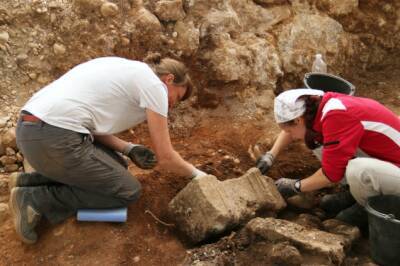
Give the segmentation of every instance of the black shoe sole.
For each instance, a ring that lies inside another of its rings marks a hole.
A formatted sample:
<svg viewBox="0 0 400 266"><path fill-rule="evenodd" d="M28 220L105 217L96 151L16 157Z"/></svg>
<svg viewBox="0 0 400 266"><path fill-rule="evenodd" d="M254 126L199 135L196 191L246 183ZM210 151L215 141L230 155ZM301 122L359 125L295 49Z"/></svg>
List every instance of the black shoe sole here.
<svg viewBox="0 0 400 266"><path fill-rule="evenodd" d="M15 187L11 192L10 196L9 205L12 215L14 219L14 225L16 232L19 237L23 242L28 244L32 244L36 243L37 240L33 240L25 238L22 233L21 228L21 213L19 207L18 208L17 193L18 187Z"/></svg>

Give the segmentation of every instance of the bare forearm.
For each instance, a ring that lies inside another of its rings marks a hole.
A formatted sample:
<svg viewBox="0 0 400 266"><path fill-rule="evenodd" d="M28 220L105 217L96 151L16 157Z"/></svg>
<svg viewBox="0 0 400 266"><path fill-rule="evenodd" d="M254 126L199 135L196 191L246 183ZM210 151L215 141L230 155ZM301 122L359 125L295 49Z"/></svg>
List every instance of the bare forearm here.
<svg viewBox="0 0 400 266"><path fill-rule="evenodd" d="M195 169L194 166L184 160L177 152L173 150L171 154L165 155L160 158L159 159L159 167L163 169L164 170L173 172L180 176L188 177L192 175L193 170Z"/></svg>
<svg viewBox="0 0 400 266"><path fill-rule="evenodd" d="M301 183L301 191L304 192L314 191L319 189L333 185L333 183L323 174L322 169L319 169L312 175L300 181Z"/></svg>
<svg viewBox="0 0 400 266"><path fill-rule="evenodd" d="M277 157L280 152L284 149L291 143L292 139L289 133L286 132L282 130L279 134L270 151L270 153L272 153L274 157Z"/></svg>
<svg viewBox="0 0 400 266"><path fill-rule="evenodd" d="M95 135L95 140L112 149L116 151L123 152L124 149L128 144L129 143L113 135Z"/></svg>

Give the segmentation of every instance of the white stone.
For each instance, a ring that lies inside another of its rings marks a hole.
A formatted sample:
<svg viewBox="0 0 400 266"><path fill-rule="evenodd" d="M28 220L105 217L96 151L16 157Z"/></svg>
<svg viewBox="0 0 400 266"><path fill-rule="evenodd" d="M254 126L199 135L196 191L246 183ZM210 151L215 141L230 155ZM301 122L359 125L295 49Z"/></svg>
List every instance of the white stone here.
<svg viewBox="0 0 400 266"><path fill-rule="evenodd" d="M12 156L16 155L16 153L14 149L10 147L7 147L6 150L6 155L8 156Z"/></svg>
<svg viewBox="0 0 400 266"><path fill-rule="evenodd" d="M155 11L154 11L156 15L160 20L167 21L175 21L183 19L185 17L185 13L183 9L182 0L161 0L156 3Z"/></svg>
<svg viewBox="0 0 400 266"><path fill-rule="evenodd" d="M66 48L63 44L57 43L56 42L53 46L53 50L56 55L62 55L66 53Z"/></svg>
<svg viewBox="0 0 400 266"><path fill-rule="evenodd" d="M271 178L263 176L257 168L251 168L247 173L240 177L223 181L218 181L215 176L209 175L199 179L195 179L182 189L168 205L169 213L175 220L181 230L194 242L198 242L212 236L223 232L227 229L240 224L254 217L257 210L263 209L267 209L271 211L277 211L285 207L286 204L273 182Z"/></svg>
<svg viewBox="0 0 400 266"><path fill-rule="evenodd" d="M0 33L0 44L3 44L8 42L9 40L9 36L8 32L4 31L3 31L1 32Z"/></svg>
<svg viewBox="0 0 400 266"><path fill-rule="evenodd" d="M15 128L10 128L3 134L2 138L2 142L5 147L10 147L14 149L18 148L17 147L16 142L16 137Z"/></svg>
<svg viewBox="0 0 400 266"><path fill-rule="evenodd" d="M112 17L117 15L119 10L118 6L116 4L109 2L103 3L100 9L101 14L105 17Z"/></svg>
<svg viewBox="0 0 400 266"><path fill-rule="evenodd" d="M345 247L344 242L345 240L343 236L325 232L317 229L310 229L292 222L284 220L271 218L254 218L246 226L246 232L257 238L264 239L274 243L279 242L288 241L292 243L296 243L296 247L302 250L315 254L315 253L327 258L335 265L340 265L343 261L345 257Z"/></svg>

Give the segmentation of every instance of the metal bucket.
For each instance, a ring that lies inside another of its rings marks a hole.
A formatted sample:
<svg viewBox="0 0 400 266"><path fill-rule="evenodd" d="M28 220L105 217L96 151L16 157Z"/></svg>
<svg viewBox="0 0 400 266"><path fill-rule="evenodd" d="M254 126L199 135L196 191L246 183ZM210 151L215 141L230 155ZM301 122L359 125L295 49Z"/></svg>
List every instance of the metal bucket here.
<svg viewBox="0 0 400 266"><path fill-rule="evenodd" d="M400 265L400 220L400 196L390 195L381 195L379 196L370 197L367 201L366 210L368 214L370 250L372 259L380 265L389 266Z"/></svg>
<svg viewBox="0 0 400 266"><path fill-rule="evenodd" d="M336 92L350 95L354 95L355 91L355 86L346 80L342 78L329 74L313 72L311 73L306 73L303 81L306 87L313 89L318 89L327 92Z"/></svg>

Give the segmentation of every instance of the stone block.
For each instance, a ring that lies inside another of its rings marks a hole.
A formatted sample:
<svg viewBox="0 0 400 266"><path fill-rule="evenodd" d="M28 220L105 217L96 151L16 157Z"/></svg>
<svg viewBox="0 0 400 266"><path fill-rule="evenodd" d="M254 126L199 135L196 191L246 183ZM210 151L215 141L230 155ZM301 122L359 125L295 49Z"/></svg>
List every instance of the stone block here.
<svg viewBox="0 0 400 266"><path fill-rule="evenodd" d="M249 220L255 216L256 211L261 210L277 211L287 206L286 203L276 188L272 179L262 175L257 168L252 168L245 174L238 178L221 181L217 180L216 176L209 175L191 182L182 190L177 195L169 204L169 213L174 219L180 230L186 234L193 242L199 242L211 236L219 234L231 228Z"/></svg>
<svg viewBox="0 0 400 266"><path fill-rule="evenodd" d="M342 263L345 257L345 238L340 235L333 234L315 229L310 229L295 223L285 220L270 218L254 218L246 225L245 230L253 237L261 238L274 243L278 242L287 241L297 248L301 251L309 252L313 254L317 254L327 258L334 264L339 265Z"/></svg>

